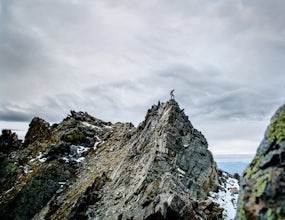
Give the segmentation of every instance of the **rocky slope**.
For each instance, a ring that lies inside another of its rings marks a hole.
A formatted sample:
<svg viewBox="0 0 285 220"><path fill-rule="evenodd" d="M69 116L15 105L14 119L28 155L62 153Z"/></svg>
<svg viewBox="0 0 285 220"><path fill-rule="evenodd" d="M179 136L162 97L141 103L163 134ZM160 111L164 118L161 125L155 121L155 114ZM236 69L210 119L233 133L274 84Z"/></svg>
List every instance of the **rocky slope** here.
<svg viewBox="0 0 285 220"><path fill-rule="evenodd" d="M238 197L239 187L239 183L238 179L233 176L225 171L219 170L218 173L219 184L216 190L209 193L209 198L213 201L219 204L222 209L223 207L223 210L222 219L227 220L232 220L235 218L237 207Z"/></svg>
<svg viewBox="0 0 285 220"><path fill-rule="evenodd" d="M143 122L136 128L130 123L118 123L114 124L102 121L82 112L73 112L59 124L50 125L42 119L34 118L31 123L23 144L18 141L14 134L8 131L3 131L1 142L0 157L1 174L0 219L149 219L220 219L223 215L223 210L215 201L215 195L211 191L219 192L229 190L222 187L219 183L217 168L204 136L194 128L183 111L173 99L165 103L159 103L149 109Z"/></svg>
<svg viewBox="0 0 285 220"><path fill-rule="evenodd" d="M239 209L237 213L236 219L285 219L285 105L279 108L273 117L269 126L265 134L265 136L257 150L256 156L255 157L244 173L241 183L241 188L239 194L240 195L239 202Z"/></svg>

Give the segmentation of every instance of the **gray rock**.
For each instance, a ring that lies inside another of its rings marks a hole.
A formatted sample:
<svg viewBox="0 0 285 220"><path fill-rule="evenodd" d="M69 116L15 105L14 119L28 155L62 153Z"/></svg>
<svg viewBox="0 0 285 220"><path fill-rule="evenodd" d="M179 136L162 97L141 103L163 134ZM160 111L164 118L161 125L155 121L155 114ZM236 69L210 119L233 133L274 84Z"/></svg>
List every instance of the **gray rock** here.
<svg viewBox="0 0 285 220"><path fill-rule="evenodd" d="M197 204L197 201L203 201L207 199L207 193L214 188L217 183L217 171L212 155L207 148L207 141L201 133L195 130L175 101L172 101L158 106L154 106L148 111L144 121L139 126L137 130L134 134L125 144L125 149L124 154L116 155L118 162L109 174L109 182L103 186L103 192L100 202L85 204L88 210L96 210L96 217L100 219L126 219L130 218L137 219L164 218L176 217L183 219L187 219L194 216L197 218L204 212L197 207L194 209L192 204ZM209 216L219 216L221 212L219 209L219 213L212 212ZM116 195L120 195L120 201L118 204ZM208 218L206 214L203 214L206 220ZM182 133L186 138L181 138ZM185 144L189 144L185 149Z"/></svg>
<svg viewBox="0 0 285 220"><path fill-rule="evenodd" d="M285 219L285 151L285 105L282 105L277 111L273 117L269 126L266 131L265 136L257 150L257 154L245 171L241 180L241 185L239 195L239 206L236 219Z"/></svg>
<svg viewBox="0 0 285 220"><path fill-rule="evenodd" d="M15 210L21 216L27 216L34 219L155 219L216 219L220 218L222 211L216 204L209 203L207 195L218 183L217 167L204 136L194 128L184 112L175 100L171 100L166 103L160 103L151 107L148 111L143 122L136 128L130 123L119 123L113 124L101 121L85 113L72 111L70 115L59 124L51 126L39 119L35 119L27 136L25 157L32 157L24 160L23 165L28 165L34 173L28 173L26 179L18 179L20 183L15 185L15 191L7 193L0 201L6 204L2 210L6 209L4 217ZM82 156L78 151L79 145L90 148L84 154L84 161L76 165L62 161L62 157L77 157ZM36 159L41 152L48 159L45 163L41 163ZM28 195L32 197L36 208L31 211L31 201L27 202ZM67 185L59 185L57 181L68 181ZM35 127L40 128L41 132L37 134ZM16 204L17 208L13 208L10 204ZM40 187L48 189L41 192ZM36 186L33 191L31 185ZM20 209L27 210L20 213ZM53 167L51 172L49 166Z"/></svg>

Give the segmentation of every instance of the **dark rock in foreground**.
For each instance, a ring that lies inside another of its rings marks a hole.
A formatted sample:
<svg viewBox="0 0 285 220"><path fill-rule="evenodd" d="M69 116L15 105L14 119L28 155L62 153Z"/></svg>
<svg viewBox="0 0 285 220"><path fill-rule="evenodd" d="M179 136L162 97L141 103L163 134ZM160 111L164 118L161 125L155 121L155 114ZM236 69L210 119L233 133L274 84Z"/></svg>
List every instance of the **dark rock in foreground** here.
<svg viewBox="0 0 285 220"><path fill-rule="evenodd" d="M244 173L241 183L239 203L239 209L237 213L236 219L285 219L285 104L279 108L275 115L274 115L262 141L258 149L255 157Z"/></svg>

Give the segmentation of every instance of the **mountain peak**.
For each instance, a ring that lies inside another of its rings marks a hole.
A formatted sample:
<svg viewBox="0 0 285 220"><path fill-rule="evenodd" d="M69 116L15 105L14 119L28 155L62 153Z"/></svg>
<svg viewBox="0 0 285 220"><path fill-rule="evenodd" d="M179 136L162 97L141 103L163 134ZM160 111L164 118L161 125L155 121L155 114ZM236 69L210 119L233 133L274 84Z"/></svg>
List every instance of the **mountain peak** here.
<svg viewBox="0 0 285 220"><path fill-rule="evenodd" d="M21 166L15 167L16 171L13 175L13 181L1 180L5 185L6 192L1 199L0 218L43 219L172 219L213 219L221 217L222 209L208 197L209 192L217 187L218 181L217 167L204 136L194 128L188 118L175 100L169 100L168 102L155 104L147 112L144 121L136 128L130 123L118 123L114 124L102 121L82 112L73 112L60 123L51 126L43 120L36 118L31 124L27 141L22 150L14 152L13 164L21 160ZM36 196L44 193L44 198ZM24 171L24 177L20 174Z"/></svg>

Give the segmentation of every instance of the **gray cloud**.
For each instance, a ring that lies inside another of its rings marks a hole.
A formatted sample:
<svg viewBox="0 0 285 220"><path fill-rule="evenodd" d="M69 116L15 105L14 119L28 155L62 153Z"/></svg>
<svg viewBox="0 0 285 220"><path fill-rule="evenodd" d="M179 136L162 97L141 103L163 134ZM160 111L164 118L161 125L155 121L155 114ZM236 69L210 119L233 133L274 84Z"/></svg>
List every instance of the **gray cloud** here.
<svg viewBox="0 0 285 220"><path fill-rule="evenodd" d="M276 103L278 103L278 100L274 100L274 97L272 96L260 93L248 88L235 89L237 90L228 91L218 95L213 95L207 99L198 104L200 108L205 107L203 112L206 114L206 118L218 119L222 120L233 119L246 119L250 120L253 119L258 120L266 117Z"/></svg>
<svg viewBox="0 0 285 220"><path fill-rule="evenodd" d="M17 107L16 109L14 105L14 108L8 108L6 107L0 108L0 121L4 121L19 122L27 122L31 120L32 118L31 116L33 113L25 111L20 111Z"/></svg>
<svg viewBox="0 0 285 220"><path fill-rule="evenodd" d="M216 143L222 143L227 137L221 137L213 130L218 125L222 131L230 130L227 121L252 121L265 129L271 114L284 101L285 37L285 20L284 16L285 2L280 0L270 2L263 0L229 2L225 0L213 1L205 0L201 2L193 1L116 1L112 0L102 1L55 0L47 1L26 0L21 2L14 0L2 0L0 4L0 120L25 121L31 116L38 115L52 122L61 120L72 109L86 111L104 120L117 121L132 121L136 124L143 120L147 108L159 100L164 101L169 99L169 89L176 89L176 98L195 123ZM252 143L259 135L251 130L252 137L242 132L243 122L234 127L228 137L236 136L235 144ZM260 132L256 126L251 126L253 130Z"/></svg>

